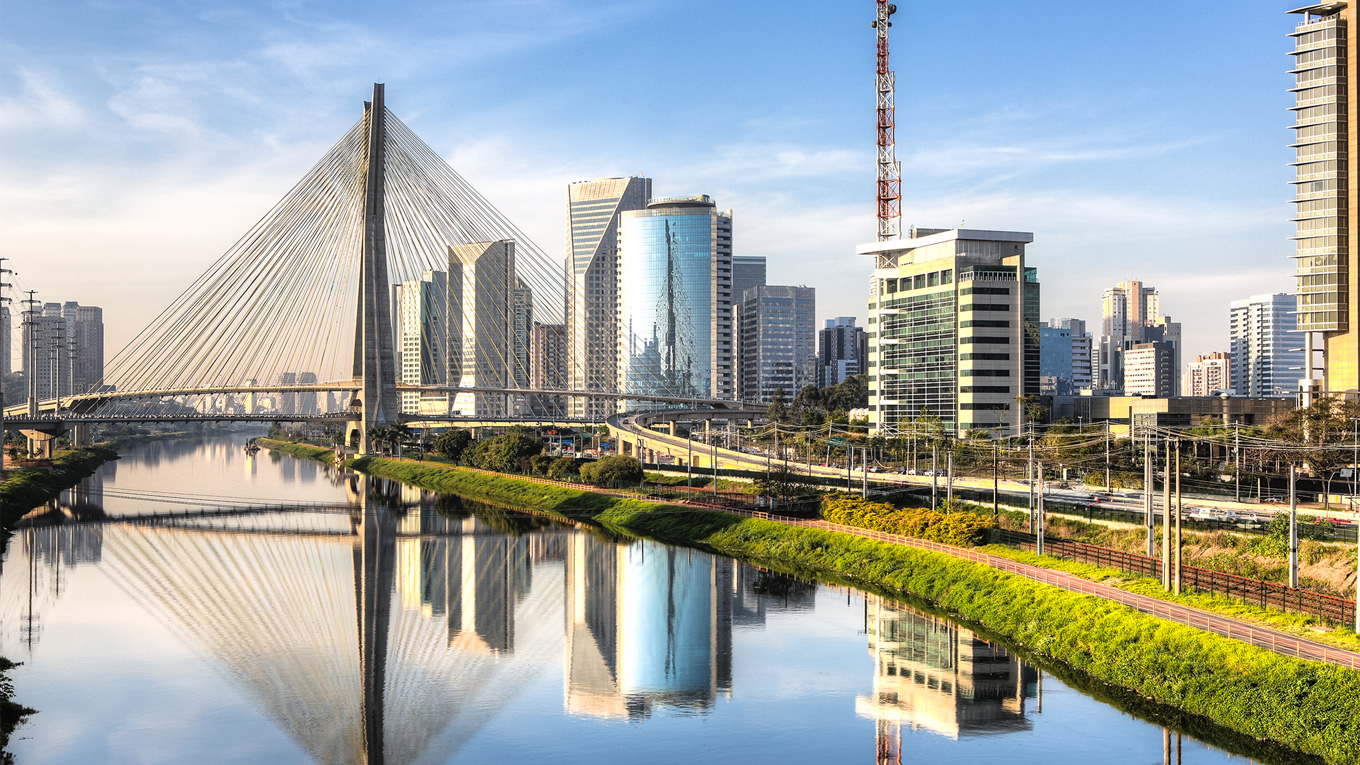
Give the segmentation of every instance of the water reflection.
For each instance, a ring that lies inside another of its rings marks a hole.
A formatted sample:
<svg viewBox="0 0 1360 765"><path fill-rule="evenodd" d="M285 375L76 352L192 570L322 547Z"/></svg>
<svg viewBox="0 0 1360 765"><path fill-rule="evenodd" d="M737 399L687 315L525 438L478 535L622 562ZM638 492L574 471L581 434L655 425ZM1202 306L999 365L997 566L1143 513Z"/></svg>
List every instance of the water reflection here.
<svg viewBox="0 0 1360 765"><path fill-rule="evenodd" d="M486 753L488 739L503 744L507 718L578 734L609 728L663 736L676 725L653 719L702 717L717 746L739 746L767 720L766 705L817 698L814 716L837 720L841 748L868 760L871 734L879 763L901 762L902 730L925 732L921 745L1034 734L1039 673L1016 657L950 622L893 602L866 597L861 637L859 593L837 598L828 589L730 560L647 541L625 540L299 461L295 479L335 484L334 504L289 512L178 516L140 514L101 521L106 500L125 510L120 487L105 491L96 477L44 515L59 525L24 529L13 538L0 587L0 623L4 653L40 669L75 657L41 645L44 625L73 579L95 571L225 677L237 694L296 746L297 756L323 762L439 762ZM769 690L781 682L805 683L822 675L821 636L807 627L828 620L848 637L833 684L836 693L805 694L801 684L782 698ZM767 675L751 671L792 634L801 651ZM282 467L224 451L217 457L238 477L237 458L264 474ZM63 719L58 709L40 704L37 726ZM97 748L96 756L47 759L139 759ZM61 740L61 733L41 727L30 739ZM546 680L550 708L532 705ZM535 752L546 759L578 752L568 748ZM741 701L762 709L755 716L738 714ZM131 723L114 718L101 723L116 731Z"/></svg>
<svg viewBox="0 0 1360 765"><path fill-rule="evenodd" d="M877 752L880 763L900 761L900 729L905 726L950 738L1030 730L1030 722L1026 717L1026 699L1038 696L1039 673L1008 651L951 622L900 604L870 597L866 602L866 631L876 670L873 695L856 699L856 713L875 721L878 738Z"/></svg>

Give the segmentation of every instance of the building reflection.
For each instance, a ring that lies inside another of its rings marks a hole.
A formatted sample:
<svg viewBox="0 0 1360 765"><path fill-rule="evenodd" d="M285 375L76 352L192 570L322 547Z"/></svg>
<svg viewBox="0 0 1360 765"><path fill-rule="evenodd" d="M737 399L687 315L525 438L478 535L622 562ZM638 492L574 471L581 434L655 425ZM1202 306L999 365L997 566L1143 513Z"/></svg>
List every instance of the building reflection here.
<svg viewBox="0 0 1360 765"><path fill-rule="evenodd" d="M876 667L873 695L856 699L856 713L877 723L879 763L900 762L901 728L906 726L954 739L976 735L1001 734L1030 729L1030 722L1026 717L1026 698L1036 698L1039 673L1008 651L951 622L900 604L870 597L866 601L866 630Z"/></svg>
<svg viewBox="0 0 1360 765"><path fill-rule="evenodd" d="M731 692L732 620L734 562L694 551L672 548L653 542L622 543L578 533L570 538L566 561L566 594L565 706L568 713L608 718L646 719L656 707L698 713L710 708L719 695Z"/></svg>

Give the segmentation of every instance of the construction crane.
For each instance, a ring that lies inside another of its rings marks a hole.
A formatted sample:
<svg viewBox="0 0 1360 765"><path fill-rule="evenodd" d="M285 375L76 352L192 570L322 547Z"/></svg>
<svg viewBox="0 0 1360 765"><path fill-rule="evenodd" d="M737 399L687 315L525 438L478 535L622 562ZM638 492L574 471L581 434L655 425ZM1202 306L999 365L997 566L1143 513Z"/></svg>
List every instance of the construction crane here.
<svg viewBox="0 0 1360 765"><path fill-rule="evenodd" d="M876 0L877 11L875 20L870 24L876 31L877 61L877 154L878 158L877 177L878 241L886 241L900 238L901 201L900 186L900 164L895 158L895 77L889 66L889 30L892 25L890 18L897 10L896 5L883 0Z"/></svg>

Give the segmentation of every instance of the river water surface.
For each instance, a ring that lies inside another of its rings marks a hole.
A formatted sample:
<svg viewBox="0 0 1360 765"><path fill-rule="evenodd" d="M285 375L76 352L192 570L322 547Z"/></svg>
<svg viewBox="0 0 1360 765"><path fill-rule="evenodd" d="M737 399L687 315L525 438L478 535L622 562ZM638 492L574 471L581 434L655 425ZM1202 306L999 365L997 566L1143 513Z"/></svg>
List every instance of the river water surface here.
<svg viewBox="0 0 1360 765"><path fill-rule="evenodd" d="M196 762L482 762L1137 763L1177 762L1210 763L1250 761L1121 711L1074 690L1027 660L947 620L876 596L791 579L735 561L651 542L631 541L340 473L318 463L264 452L249 458L242 433L132 447L46 511L62 525L20 530L9 542L0 577L2 654L25 664L12 672L18 700L38 710L13 736L9 748L19 763ZM263 512L246 506L286 504L303 507Z"/></svg>

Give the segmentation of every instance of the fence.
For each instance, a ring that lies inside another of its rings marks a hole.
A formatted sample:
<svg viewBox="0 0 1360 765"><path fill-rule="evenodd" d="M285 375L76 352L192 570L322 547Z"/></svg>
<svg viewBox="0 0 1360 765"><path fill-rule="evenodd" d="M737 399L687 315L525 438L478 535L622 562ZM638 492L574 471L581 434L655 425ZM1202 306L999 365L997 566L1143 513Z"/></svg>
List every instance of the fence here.
<svg viewBox="0 0 1360 765"><path fill-rule="evenodd" d="M976 551L903 536L816 520L796 520L777 517L758 511L735 511L742 515L786 523L847 533L876 540L901 544L945 554L985 565L1041 583L1119 603L1160 618L1194 627L1263 648L1282 655L1330 663L1360 671L1360 653L1334 648L1273 630L1244 623L1055 571ZM1289 596L1276 595L1270 604L1307 604L1309 595L1332 600L1340 599L1240 577L1233 578L1289 591ZM1094 548L1111 561L1126 556L1158 564L1158 560L1081 543L1045 539L1046 553L1054 543ZM1193 570L1222 577L1231 576L1201 569ZM1182 566L1183 580L1186 571L1195 568ZM1353 619L1354 605L1350 604L1350 614ZM1033 541L1033 535L1023 535Z"/></svg>
<svg viewBox="0 0 1360 765"><path fill-rule="evenodd" d="M1181 585L1202 591L1234 598L1260 606L1307 614L1341 624L1354 624L1356 604L1349 599L1291 587L1286 585L1183 564L1181 568ZM1142 575L1160 577L1162 565L1160 559L1069 540L1058 539L1045 536L1045 553L1105 567L1115 568ZM1003 529L1001 536L1003 542L1032 550L1036 545L1035 535Z"/></svg>

